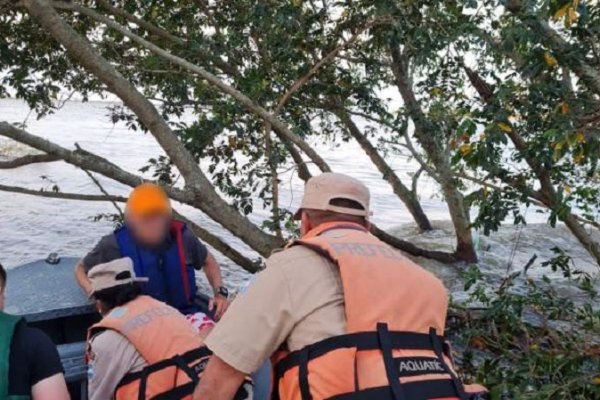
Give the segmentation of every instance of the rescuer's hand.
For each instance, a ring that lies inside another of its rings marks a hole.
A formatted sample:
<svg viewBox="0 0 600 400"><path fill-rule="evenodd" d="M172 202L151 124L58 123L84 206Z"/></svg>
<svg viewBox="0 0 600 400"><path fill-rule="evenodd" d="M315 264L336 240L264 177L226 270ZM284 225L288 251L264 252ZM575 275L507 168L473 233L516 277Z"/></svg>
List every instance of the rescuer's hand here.
<svg viewBox="0 0 600 400"><path fill-rule="evenodd" d="M209 310L214 313L214 320L219 321L229 306L229 302L228 299L221 295L217 294L214 298L210 300L209 306Z"/></svg>

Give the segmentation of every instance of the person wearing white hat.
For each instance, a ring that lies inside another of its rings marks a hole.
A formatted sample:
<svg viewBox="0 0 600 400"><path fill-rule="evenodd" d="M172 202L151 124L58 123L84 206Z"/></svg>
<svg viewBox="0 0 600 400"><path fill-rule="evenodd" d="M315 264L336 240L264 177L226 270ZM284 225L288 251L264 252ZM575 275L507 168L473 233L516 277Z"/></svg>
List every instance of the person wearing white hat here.
<svg viewBox="0 0 600 400"><path fill-rule="evenodd" d="M204 332L198 332L177 309L142 293L142 285L148 282L148 278L136 276L132 260L128 258L122 258L95 266L88 273L92 296L102 317L101 321L90 328L88 335L88 376L90 400L153 398L158 395L171 396L177 394L178 398L189 398L203 369L199 367L205 364L210 357L210 352L203 344Z"/></svg>

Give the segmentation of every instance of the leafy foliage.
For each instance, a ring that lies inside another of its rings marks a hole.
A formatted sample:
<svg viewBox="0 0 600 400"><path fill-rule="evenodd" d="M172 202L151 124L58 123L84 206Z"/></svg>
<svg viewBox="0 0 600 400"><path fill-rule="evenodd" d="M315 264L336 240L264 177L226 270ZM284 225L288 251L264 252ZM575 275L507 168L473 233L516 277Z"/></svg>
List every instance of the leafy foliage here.
<svg viewBox="0 0 600 400"><path fill-rule="evenodd" d="M212 74L279 119L299 140L337 145L356 140L382 172L386 180L396 173L385 163L389 153L400 153L420 163L409 191L396 183L394 190L404 200L417 198L418 177L425 174L436 180L448 205L457 235L457 253L475 254L470 228L476 228L489 235L507 221L519 224L527 223L523 210L533 206L546 213L551 226L563 221L600 263L600 246L587 227L599 228L600 182L598 170L600 117L600 8L593 0L303 0L281 1L232 0L224 1L186 0L82 0L75 3L121 24L134 34ZM270 245L297 233L288 211L279 207L279 174L294 168L300 173L313 161L275 131L258 112L178 64L106 25L104 21L68 7L69 2L55 2L61 17L154 104L195 162L201 162L214 188L239 214L247 215L259 208L270 208L271 218L260 225L239 226L238 236L260 235L269 245L259 246L265 255ZM464 374L491 386L494 398L581 399L600 398L599 315L593 306L596 296L591 276L572 270L568 254L556 247L556 257L543 265L577 282L589 298L578 304L556 293L549 281L539 283L514 274L493 292L481 285L481 272L471 267L464 276L473 293L470 305L484 306L479 318L466 320L460 334L467 351L462 363ZM61 98L107 96L106 83L80 66L15 2L0 2L0 97L15 96L26 101L40 118L54 111ZM141 170L167 186L177 185L179 173L169 158L158 154ZM110 120L136 130L153 132L134 112L119 105L108 108ZM117 222L112 215L97 216ZM476 209L472 220L467 209ZM194 200L205 193L193 193Z"/></svg>
<svg viewBox="0 0 600 400"><path fill-rule="evenodd" d="M598 170L600 117L599 56L600 10L590 0L494 0L404 1L386 0L266 1L143 0L85 1L78 3L125 26L135 34L213 74L279 118L296 135L313 143L340 143L354 138L339 112L346 112L383 159L391 152L399 152L419 161L424 173L437 180L447 201L463 247L472 247L467 227L476 227L488 235L506 221L526 223L522 210L532 204L547 212L549 223L565 222L600 261L600 246L592 245L583 225L595 225L600 206ZM197 161L205 161L214 187L244 216L260 208L271 208L271 219L261 226L269 233L288 227L286 213L278 204L278 173L310 163L289 143L271 132L265 121L231 96L96 19L68 8L58 8L62 17L159 108L161 114ZM61 95L75 93L86 101L91 95L106 96L107 87L76 63L20 7L7 5L0 16L0 96L14 95L27 101L40 118L53 111ZM156 158L145 167L160 181L171 186L177 179L169 160ZM117 105L109 109L111 120L134 130L147 130L132 112ZM402 93L404 105L394 101L402 86L400 75L405 75L411 93ZM475 207L477 214L468 222L463 203ZM300 82L297 90L287 97L288 90Z"/></svg>
<svg viewBox="0 0 600 400"><path fill-rule="evenodd" d="M460 361L461 372L468 379L486 384L491 391L491 399L591 399L600 397L600 311L594 306L597 300L595 291L590 289L588 277L584 274L570 269L568 257L562 251L557 257L546 262L547 266L559 266L571 278L574 284L579 284L583 290L577 302L555 290L549 279L545 278L543 282L537 282L520 272L513 274L506 279L500 288L491 293L488 285L483 282L481 272L474 266L464 274L465 288L471 291L470 300L455 306L470 316L451 329L456 332L456 342L463 351Z"/></svg>

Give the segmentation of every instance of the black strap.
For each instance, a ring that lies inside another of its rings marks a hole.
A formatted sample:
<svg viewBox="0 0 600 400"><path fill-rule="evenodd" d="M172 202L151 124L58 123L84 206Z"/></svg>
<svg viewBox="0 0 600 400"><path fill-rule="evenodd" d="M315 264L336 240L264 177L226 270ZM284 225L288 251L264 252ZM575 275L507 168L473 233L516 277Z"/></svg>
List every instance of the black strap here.
<svg viewBox="0 0 600 400"><path fill-rule="evenodd" d="M389 382L391 391L395 400L405 400L405 398L399 378L395 371L392 348L388 326L386 323L377 323L377 332L387 377Z"/></svg>
<svg viewBox="0 0 600 400"><path fill-rule="evenodd" d="M193 370L190 366L188 362L181 356L175 356L174 359L175 363L179 370L184 371L193 383L198 383L199 381L199 377Z"/></svg>
<svg viewBox="0 0 600 400"><path fill-rule="evenodd" d="M157 395L151 398L150 400L169 400L182 399L188 396L192 395L195 389L196 383L192 382L187 383L187 384L179 386L168 391Z"/></svg>
<svg viewBox="0 0 600 400"><path fill-rule="evenodd" d="M270 400L280 400L279 387L279 382L280 380L274 377L273 376L274 379L272 387L271 392Z"/></svg>
<svg viewBox="0 0 600 400"><path fill-rule="evenodd" d="M138 390L138 400L145 400L146 398L147 384L148 373L149 374L146 370L142 370L141 373L140 382ZM118 391L118 386L117 389Z"/></svg>
<svg viewBox="0 0 600 400"><path fill-rule="evenodd" d="M172 358L161 361L150 365L138 372L134 372L126 375L119 383L116 390L120 389L119 388L137 380L140 380L140 387L147 385L146 381L148 376L160 370L175 366L179 366L178 362L182 362L189 367L191 363L202 358L212 355L212 352L206 347L202 347L188 351L182 355L178 355ZM140 393L145 393L145 389L143 392L140 388ZM189 374L188 371L185 372Z"/></svg>
<svg viewBox="0 0 600 400"><path fill-rule="evenodd" d="M151 398L150 400L179 400L187 397L192 395L195 389L198 382L189 382L189 383L179 386L170 390L166 392L161 393ZM252 381L247 377L240 388L236 393L234 400L239 399L247 399L249 395L247 391L245 390L244 385L248 384L252 385Z"/></svg>
<svg viewBox="0 0 600 400"><path fill-rule="evenodd" d="M308 377L309 348L307 347L300 352L299 367L299 386L302 400L313 400L310 392L310 387Z"/></svg>
<svg viewBox="0 0 600 400"><path fill-rule="evenodd" d="M346 348L355 348L359 351L372 350L376 350L380 349L379 337L377 332L362 332L358 333L348 334L329 338L308 346L309 352L309 361L313 359L318 358L334 350ZM392 349L418 350L433 350L430 335L420 333L391 331L389 334ZM300 351L296 351L289 354L275 366L275 376L276 380L281 379L286 372L291 369L299 366L300 358ZM441 343L444 339L438 336Z"/></svg>
<svg viewBox="0 0 600 400"><path fill-rule="evenodd" d="M403 383L402 386L405 397L410 400L423 400L439 398L449 398L456 397L455 391L450 379L441 379L439 380L432 380L411 382ZM367 389L356 392L338 395L329 398L328 400L395 400L393 393L390 390L389 386L380 387Z"/></svg>
<svg viewBox="0 0 600 400"><path fill-rule="evenodd" d="M453 384L456 393L461 400L468 400L468 396L466 394L463 386L461 382L451 368L447 364L443 356L444 342L439 340L439 337L436 332L435 328L430 328L430 332L429 336L435 353L442 365L446 372L450 375L452 384Z"/></svg>

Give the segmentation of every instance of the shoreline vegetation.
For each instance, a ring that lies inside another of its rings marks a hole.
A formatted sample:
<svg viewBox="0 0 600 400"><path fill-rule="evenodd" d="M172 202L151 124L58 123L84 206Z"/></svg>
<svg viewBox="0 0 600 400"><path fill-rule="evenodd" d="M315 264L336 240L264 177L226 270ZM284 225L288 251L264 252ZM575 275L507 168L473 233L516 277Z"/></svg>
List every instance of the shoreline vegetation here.
<svg viewBox="0 0 600 400"><path fill-rule="evenodd" d="M467 381L484 384L491 389L492 399L591 399L600 397L600 308L598 300L599 283L594 261L564 227L552 228L545 224L521 226L502 227L490 236L482 238L478 247L479 262L466 268L458 266L453 273L431 260L417 259L418 262L444 280L451 293L447 332L461 376ZM434 230L426 235L416 232L414 225L408 224L392 229L392 233L408 237L422 246L449 246L452 242L452 230L450 221L433 221ZM559 250L559 244L569 252Z"/></svg>
<svg viewBox="0 0 600 400"><path fill-rule="evenodd" d="M560 292L550 280L544 279L540 282L533 279L526 279L521 287L515 288L514 279L521 277L520 273L515 273L505 280L499 290L479 281L482 273L476 268L471 268L465 275L465 289L471 289L469 298L466 302L452 303L447 333L453 345L459 372L466 380L481 383L491 389L492 399L592 399L600 397L600 314L598 310L598 298L595 290L584 289L585 296L580 296L577 302Z"/></svg>

